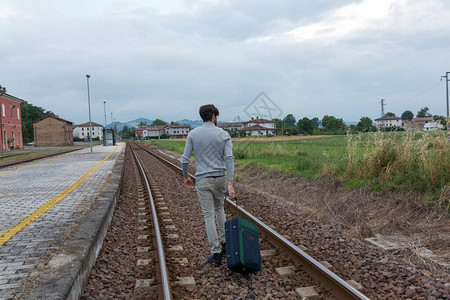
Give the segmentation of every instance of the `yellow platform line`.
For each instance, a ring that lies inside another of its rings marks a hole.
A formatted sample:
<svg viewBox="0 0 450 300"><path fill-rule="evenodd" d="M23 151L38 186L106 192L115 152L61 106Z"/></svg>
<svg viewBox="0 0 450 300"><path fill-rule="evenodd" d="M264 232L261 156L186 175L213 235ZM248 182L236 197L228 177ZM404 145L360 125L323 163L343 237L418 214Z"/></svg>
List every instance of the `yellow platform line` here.
<svg viewBox="0 0 450 300"><path fill-rule="evenodd" d="M4 244L10 239L22 230L40 217L58 203L66 197L78 187L85 181L106 161L118 148L117 146L113 151L100 162L73 184L62 192L47 202L39 208L25 218L6 230L0 234L0 247Z"/></svg>
<svg viewBox="0 0 450 300"><path fill-rule="evenodd" d="M77 153L72 153L67 155L66 155L51 159L40 162L32 165L26 166L21 168L6 172L2 173L0 173L0 176L8 174L25 169L42 164L48 162L49 162L66 157L76 154Z"/></svg>

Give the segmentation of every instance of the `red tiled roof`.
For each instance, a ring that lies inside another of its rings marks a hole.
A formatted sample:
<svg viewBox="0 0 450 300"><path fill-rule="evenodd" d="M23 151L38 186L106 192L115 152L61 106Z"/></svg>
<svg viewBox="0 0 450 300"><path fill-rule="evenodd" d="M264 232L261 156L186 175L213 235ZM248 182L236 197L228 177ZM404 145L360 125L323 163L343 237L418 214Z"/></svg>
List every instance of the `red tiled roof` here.
<svg viewBox="0 0 450 300"><path fill-rule="evenodd" d="M243 123L241 122L230 122L226 123L220 123L216 126L221 127L238 127L243 125Z"/></svg>
<svg viewBox="0 0 450 300"><path fill-rule="evenodd" d="M136 130L151 130L149 131L154 130L165 130L163 129L167 126L145 126L143 127L137 127Z"/></svg>
<svg viewBox="0 0 450 300"><path fill-rule="evenodd" d="M375 119L375 121L390 120L401 120L401 118L396 116L385 116Z"/></svg>
<svg viewBox="0 0 450 300"><path fill-rule="evenodd" d="M73 126L75 127L89 127L89 122L87 122L82 124L76 125ZM93 122L91 122L91 126L98 126L103 127L103 126L97 123Z"/></svg>
<svg viewBox="0 0 450 300"><path fill-rule="evenodd" d="M411 120L415 122L426 121L433 121L433 117L429 116L431 117L422 117L418 118L414 118Z"/></svg>
<svg viewBox="0 0 450 300"><path fill-rule="evenodd" d="M255 126L251 126L244 129L239 130L241 131L245 131L262 130L278 130L275 128L271 128L263 127L259 125L253 125Z"/></svg>
<svg viewBox="0 0 450 300"><path fill-rule="evenodd" d="M33 122L34 123L40 122L41 121L45 119L50 117L64 122L72 124L74 123L67 120L54 116L50 115L48 115L40 119Z"/></svg>
<svg viewBox="0 0 450 300"><path fill-rule="evenodd" d="M246 122L243 122L244 124L249 123L277 123L274 121L268 120L266 119L257 118L250 120Z"/></svg>

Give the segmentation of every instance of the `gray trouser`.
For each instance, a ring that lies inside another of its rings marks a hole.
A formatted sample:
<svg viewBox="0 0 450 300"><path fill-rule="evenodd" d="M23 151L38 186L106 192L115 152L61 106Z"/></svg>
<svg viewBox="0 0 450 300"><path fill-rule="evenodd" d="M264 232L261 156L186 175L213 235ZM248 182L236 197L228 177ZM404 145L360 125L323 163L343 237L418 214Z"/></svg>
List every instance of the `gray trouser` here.
<svg viewBox="0 0 450 300"><path fill-rule="evenodd" d="M224 224L226 220L224 209L224 194L226 191L226 176L213 178L204 178L197 181L195 186L204 217L204 218L208 240L212 253L221 253L219 238L221 242L226 242ZM214 215L217 219L217 232L214 219ZM218 230L219 237L217 234Z"/></svg>

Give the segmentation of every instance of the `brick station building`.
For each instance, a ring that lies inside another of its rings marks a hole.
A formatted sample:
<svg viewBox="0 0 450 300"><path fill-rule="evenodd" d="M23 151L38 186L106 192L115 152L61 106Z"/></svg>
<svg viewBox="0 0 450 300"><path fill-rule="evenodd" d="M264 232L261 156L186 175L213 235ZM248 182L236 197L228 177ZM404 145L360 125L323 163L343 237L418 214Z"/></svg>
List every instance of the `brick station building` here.
<svg viewBox="0 0 450 300"><path fill-rule="evenodd" d="M10 150L15 149L23 149L23 131L22 127L21 104L24 100L18 98L13 96L6 93L0 93L0 151Z"/></svg>
<svg viewBox="0 0 450 300"><path fill-rule="evenodd" d="M48 115L40 120L33 123L34 135L35 147L49 146L56 146L73 145L73 123L58 117Z"/></svg>

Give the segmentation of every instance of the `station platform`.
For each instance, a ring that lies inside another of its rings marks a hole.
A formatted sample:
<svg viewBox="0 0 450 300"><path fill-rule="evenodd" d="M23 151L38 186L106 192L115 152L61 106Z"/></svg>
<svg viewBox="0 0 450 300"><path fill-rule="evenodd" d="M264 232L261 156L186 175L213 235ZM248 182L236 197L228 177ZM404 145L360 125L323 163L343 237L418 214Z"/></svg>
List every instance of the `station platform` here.
<svg viewBox="0 0 450 300"><path fill-rule="evenodd" d="M117 201L123 167L125 144L120 142L117 146L95 146L92 151L88 148L38 161L0 169L0 299L77 299L82 292L81 290L88 278L90 270L100 249Z"/></svg>

